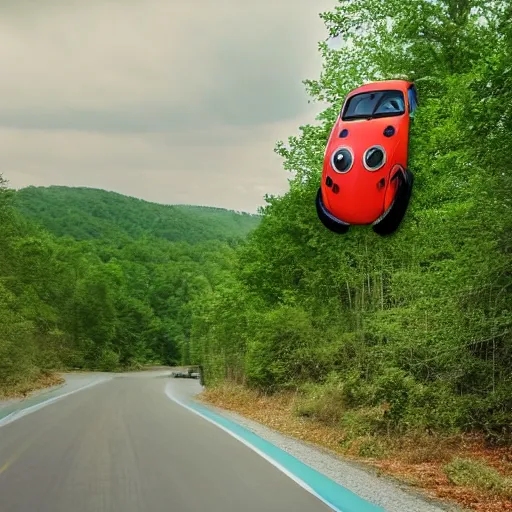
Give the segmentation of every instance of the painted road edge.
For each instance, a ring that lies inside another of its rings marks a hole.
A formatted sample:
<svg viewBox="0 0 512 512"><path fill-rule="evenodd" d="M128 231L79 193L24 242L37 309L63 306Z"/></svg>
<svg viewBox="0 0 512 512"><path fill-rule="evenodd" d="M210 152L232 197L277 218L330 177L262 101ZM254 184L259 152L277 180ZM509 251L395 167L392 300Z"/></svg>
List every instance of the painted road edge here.
<svg viewBox="0 0 512 512"><path fill-rule="evenodd" d="M356 494L312 468L293 456L238 424L214 412L208 408L192 401L186 403L175 396L171 390L170 382L166 387L165 392L169 399L220 428L258 454L290 478L307 491L312 494L336 512L387 512L384 508L365 500Z"/></svg>
<svg viewBox="0 0 512 512"><path fill-rule="evenodd" d="M112 379L112 377L105 377L68 392L46 399L24 408L18 409L12 412L0 419L0 428L44 407L73 394Z"/></svg>

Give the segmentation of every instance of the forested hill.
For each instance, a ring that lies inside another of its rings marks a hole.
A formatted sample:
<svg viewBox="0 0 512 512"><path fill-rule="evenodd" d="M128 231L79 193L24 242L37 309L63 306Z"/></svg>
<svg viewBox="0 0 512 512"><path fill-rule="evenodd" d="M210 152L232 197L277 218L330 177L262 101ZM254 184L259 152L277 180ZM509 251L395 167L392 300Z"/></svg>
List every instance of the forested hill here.
<svg viewBox="0 0 512 512"><path fill-rule="evenodd" d="M220 208L182 205L165 205L154 203L108 191L82 187L78 188L58 186L49 187L29 187L19 190L16 195L15 205L23 215L36 221L58 236L68 235L78 240L97 239L116 240L122 238L139 238L148 235L173 241L183 241L194 243L211 240L219 240L224 241L243 238L258 225L260 219L258 215L236 212Z"/></svg>
<svg viewBox="0 0 512 512"><path fill-rule="evenodd" d="M258 216L212 208L163 206L99 190L57 187L24 189L15 193L0 173L0 396L25 392L45 381L48 371L69 368L84 368L110 370L139 367L145 364L172 364L188 359L192 311L192 300L219 286L232 264L235 248L259 221Z"/></svg>

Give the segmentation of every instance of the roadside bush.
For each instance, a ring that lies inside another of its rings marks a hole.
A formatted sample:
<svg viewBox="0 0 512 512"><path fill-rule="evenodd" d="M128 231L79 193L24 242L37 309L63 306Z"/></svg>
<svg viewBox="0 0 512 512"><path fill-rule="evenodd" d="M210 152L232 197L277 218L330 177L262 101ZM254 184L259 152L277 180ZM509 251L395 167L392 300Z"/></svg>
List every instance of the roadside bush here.
<svg viewBox="0 0 512 512"><path fill-rule="evenodd" d="M346 408L346 392L344 388L344 384L336 373L331 373L324 384L315 384L309 383L302 386L300 396L297 401L295 407L295 414L299 416L310 417L330 425L337 425L345 412Z"/></svg>
<svg viewBox="0 0 512 512"><path fill-rule="evenodd" d="M362 457L373 459L379 459L383 458L388 454L388 450L385 442L377 437L373 436L368 436L359 440L357 444L358 446L358 455Z"/></svg>
<svg viewBox="0 0 512 512"><path fill-rule="evenodd" d="M456 396L446 383L435 382L427 386L418 382L403 370L390 367L372 379L364 379L356 372L341 374L332 371L322 383L310 383L301 385L300 392L295 408L295 413L300 416L310 417L331 425L341 425L349 437L382 433L387 435L419 432L433 432L458 433L466 427L466 418L472 401L467 397Z"/></svg>
<svg viewBox="0 0 512 512"><path fill-rule="evenodd" d="M450 481L456 485L467 486L472 487L478 490L485 491L507 498L512 498L512 480L501 475L498 471L482 462L470 459L466 459L456 458L450 463L444 466L444 471Z"/></svg>
<svg viewBox="0 0 512 512"><path fill-rule="evenodd" d="M468 416L470 420L468 424L468 428L478 429L484 432L488 440L494 444L512 444L512 386L506 382L500 384L494 392L490 393L485 397L475 397L470 403L468 407Z"/></svg>
<svg viewBox="0 0 512 512"><path fill-rule="evenodd" d="M384 405L379 407L369 407L348 411L341 416L340 425L343 430L346 439L351 439L363 436L370 436L376 434L381 434L386 433L388 423L386 419L386 414L387 410Z"/></svg>
<svg viewBox="0 0 512 512"><path fill-rule="evenodd" d="M304 382L308 377L310 368L312 364L311 352L315 344L315 331L312 325L310 315L302 309L290 306L283 306L264 315L261 323L258 327L253 339L248 344L245 369L248 385L270 392L274 391L279 388L285 388L290 385L295 388L297 382Z"/></svg>
<svg viewBox="0 0 512 512"><path fill-rule="evenodd" d="M99 368L103 371L116 371L119 367L119 355L110 348L105 348L101 354L101 358L99 362Z"/></svg>
<svg viewBox="0 0 512 512"><path fill-rule="evenodd" d="M0 394L8 390L14 390L27 385L39 377L39 370L36 364L38 350L34 338L33 325L12 311L8 307L11 296L0 284Z"/></svg>

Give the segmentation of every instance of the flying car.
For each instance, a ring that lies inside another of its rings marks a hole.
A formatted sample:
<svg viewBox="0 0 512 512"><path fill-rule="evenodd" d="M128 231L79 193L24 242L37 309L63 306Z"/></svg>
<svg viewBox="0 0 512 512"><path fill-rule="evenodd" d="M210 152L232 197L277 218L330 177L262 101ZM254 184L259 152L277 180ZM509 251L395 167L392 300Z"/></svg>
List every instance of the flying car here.
<svg viewBox="0 0 512 512"><path fill-rule="evenodd" d="M410 123L418 104L416 89L412 82L401 80L391 80L366 84L351 91L347 96L329 138L325 151L321 185L317 192L316 205L318 217L325 227L338 234L346 233L351 225L370 225L378 235L391 235L400 225L408 206L413 185L413 175L407 167Z"/></svg>

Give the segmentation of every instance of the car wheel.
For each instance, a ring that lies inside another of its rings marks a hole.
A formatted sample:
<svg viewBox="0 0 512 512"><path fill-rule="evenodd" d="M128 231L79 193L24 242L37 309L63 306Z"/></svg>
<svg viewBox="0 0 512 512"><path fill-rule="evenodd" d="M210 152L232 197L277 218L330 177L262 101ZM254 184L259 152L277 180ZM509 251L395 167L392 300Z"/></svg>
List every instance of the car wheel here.
<svg viewBox="0 0 512 512"><path fill-rule="evenodd" d="M345 234L349 229L349 225L342 222L337 219L328 212L323 203L321 189L319 188L317 193L316 200L316 206L317 214L320 220L325 227L331 231L337 234Z"/></svg>
<svg viewBox="0 0 512 512"><path fill-rule="evenodd" d="M407 169L405 172L405 177L401 174L401 182L393 205L386 216L377 224L373 225L373 231L382 236L390 235L394 233L398 228L405 215L407 208L409 204L413 186L414 177L411 171Z"/></svg>

